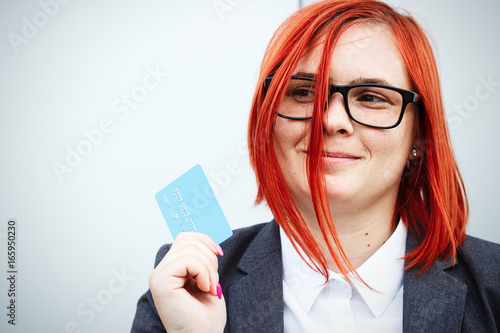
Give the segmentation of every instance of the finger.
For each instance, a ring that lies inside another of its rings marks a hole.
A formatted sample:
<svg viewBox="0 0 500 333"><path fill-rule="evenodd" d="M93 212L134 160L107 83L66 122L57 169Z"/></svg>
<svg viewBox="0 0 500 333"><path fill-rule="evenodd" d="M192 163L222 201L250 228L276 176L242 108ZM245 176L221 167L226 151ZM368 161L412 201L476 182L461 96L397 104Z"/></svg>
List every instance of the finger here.
<svg viewBox="0 0 500 333"><path fill-rule="evenodd" d="M204 260L211 263L213 267L211 269L207 266L209 273L209 287L208 292L214 296L220 296L220 286L218 283L218 276L217 272L218 268L218 262L216 254L223 254L222 250L219 245L214 242L210 237L204 234L187 232L178 235L171 248L169 251L156 268L160 270L170 265L170 263L176 260L184 261L183 256L188 255L195 255L199 256L199 260L203 261ZM177 281L177 285L181 283L181 281ZM200 289L205 290L204 286ZM200 256L205 256L205 259L204 259ZM170 273L164 273L167 275ZM183 277L187 280L187 277Z"/></svg>
<svg viewBox="0 0 500 333"><path fill-rule="evenodd" d="M206 255L207 259L213 263L213 270L210 271L210 289L209 293L214 296L220 296L220 285L218 282L218 276L217 272L218 268L218 261L214 254L223 254L223 252L219 245L213 241L210 237L204 234L196 233L187 232L183 233L180 233L168 254L169 258L163 258L166 260L161 264L167 265L172 260L178 260L181 256L186 254L186 252L190 253L194 253L198 250ZM196 245L198 249L194 248Z"/></svg>
<svg viewBox="0 0 500 333"><path fill-rule="evenodd" d="M222 256L224 255L223 251L219 244L218 244L209 236L205 234L201 233L185 232L181 232L177 237L172 246L173 248L176 243L181 243L187 242L191 241L195 239L201 242L215 254Z"/></svg>
<svg viewBox="0 0 500 333"><path fill-rule="evenodd" d="M218 267L218 260L215 254L202 243L195 241L181 246L177 246L175 249L171 249L167 254L162 260L158 266L159 268L170 265L170 263L174 261L181 260L185 256L194 255L198 257L200 261L205 262L207 266L210 265L212 266L212 270L217 271Z"/></svg>
<svg viewBox="0 0 500 333"><path fill-rule="evenodd" d="M195 278L196 286L201 290L205 292L211 292L211 274L215 271L212 265L206 261L204 257L197 254L187 254L180 257L176 260L171 261L166 265L156 268L151 275L149 280L150 288L160 292L168 292L183 289L187 281L193 277Z"/></svg>
<svg viewBox="0 0 500 333"><path fill-rule="evenodd" d="M209 279L210 283L209 288L209 293L214 296L218 296L218 290L217 292L218 284L218 262L217 258L213 253L208 250L204 244L191 244L175 252L177 253L172 253L171 257L165 259L162 266L168 267L171 262L175 261L186 262L186 257L191 255L196 257L199 261L205 265L209 274Z"/></svg>

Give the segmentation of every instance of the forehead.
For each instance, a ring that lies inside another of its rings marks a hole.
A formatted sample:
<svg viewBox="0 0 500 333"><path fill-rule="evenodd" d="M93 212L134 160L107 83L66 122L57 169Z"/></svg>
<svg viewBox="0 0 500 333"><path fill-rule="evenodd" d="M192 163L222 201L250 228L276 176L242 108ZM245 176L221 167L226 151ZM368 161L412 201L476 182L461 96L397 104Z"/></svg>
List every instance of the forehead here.
<svg viewBox="0 0 500 333"><path fill-rule="evenodd" d="M349 28L341 35L333 52L329 76L331 81L336 84L347 84L365 79L381 79L394 86L406 89L410 89L412 85L403 60L395 39L391 31L387 26L377 23L357 23ZM298 63L295 73L316 73L319 66L324 49L324 43L321 43L305 55Z"/></svg>

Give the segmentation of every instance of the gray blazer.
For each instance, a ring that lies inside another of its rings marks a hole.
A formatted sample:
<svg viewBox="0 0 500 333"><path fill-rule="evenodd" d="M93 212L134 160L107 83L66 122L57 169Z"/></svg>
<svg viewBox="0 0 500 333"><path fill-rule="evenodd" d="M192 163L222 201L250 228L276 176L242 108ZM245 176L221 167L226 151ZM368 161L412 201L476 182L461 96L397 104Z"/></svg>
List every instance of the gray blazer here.
<svg viewBox="0 0 500 333"><path fill-rule="evenodd" d="M454 266L451 260L437 261L423 274L418 275L413 271L406 271L404 277L403 332L452 332L491 333L500 331L500 245L481 240L469 236L460 249L457 262ZM221 244L225 255L219 258L219 275L227 307L227 322L224 332L256 332L261 333L284 332L283 315L282 262L279 226L273 221L237 230L231 238ZM154 305L150 290L139 299L131 332L165 332ZM414 234L408 233L407 244L407 252L413 249L419 244ZM165 244L157 254L155 266L159 263L171 246Z"/></svg>

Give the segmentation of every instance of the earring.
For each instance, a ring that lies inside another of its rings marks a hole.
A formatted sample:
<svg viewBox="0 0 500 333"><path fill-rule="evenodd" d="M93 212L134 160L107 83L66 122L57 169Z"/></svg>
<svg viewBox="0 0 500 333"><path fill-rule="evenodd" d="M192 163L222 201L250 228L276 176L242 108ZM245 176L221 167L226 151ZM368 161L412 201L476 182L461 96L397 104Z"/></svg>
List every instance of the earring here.
<svg viewBox="0 0 500 333"><path fill-rule="evenodd" d="M413 148L411 152L411 153L413 157L417 157L417 150L415 146L413 146Z"/></svg>

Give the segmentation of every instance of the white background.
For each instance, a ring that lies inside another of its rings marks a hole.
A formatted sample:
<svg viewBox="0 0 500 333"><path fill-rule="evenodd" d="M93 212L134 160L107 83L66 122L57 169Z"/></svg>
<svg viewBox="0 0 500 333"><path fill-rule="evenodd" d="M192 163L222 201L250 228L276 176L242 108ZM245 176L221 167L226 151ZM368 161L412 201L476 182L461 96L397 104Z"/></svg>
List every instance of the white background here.
<svg viewBox="0 0 500 333"><path fill-rule="evenodd" d="M254 176L249 166L245 142L248 113L262 55L271 36L282 21L298 8L298 1L232 0L143 0L72 1L50 8L51 16L42 13L42 4L50 0L0 1L0 256L0 332L63 332L72 325L82 332L125 332L130 330L137 299L145 291L157 248L172 239L154 198L155 193L192 166L200 162L213 185L231 227L236 228L270 220L266 207L252 207L256 191ZM471 210L468 233L500 243L499 212L498 208L500 121L498 102L500 95L499 1L390 0L394 4L411 12L429 33L436 49L455 150L467 186ZM8 219L16 219L18 227L18 246L17 315L15 328L7 324L6 229ZM87 154L57 177L53 164L67 164L68 151L79 149ZM84 132L93 131L104 121L113 128L109 133L94 137L95 144L88 146ZM121 96L133 93L141 99L126 115ZM163 72L153 90L154 81L147 78L151 92L141 87L150 70ZM89 303L96 298L102 302L94 311ZM481 80L497 82L488 91ZM123 283L115 279L116 273L127 276ZM20 43L11 42L15 35L25 39ZM217 11L217 5L226 4L226 11ZM31 31L26 25L37 23Z"/></svg>

